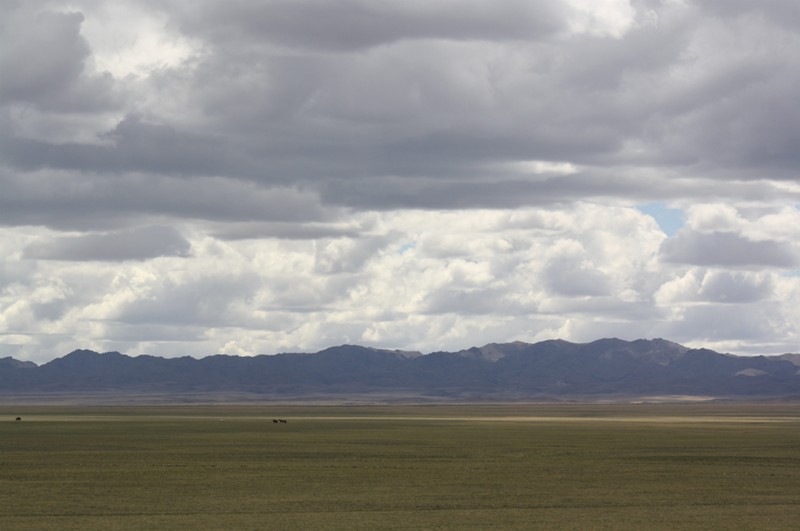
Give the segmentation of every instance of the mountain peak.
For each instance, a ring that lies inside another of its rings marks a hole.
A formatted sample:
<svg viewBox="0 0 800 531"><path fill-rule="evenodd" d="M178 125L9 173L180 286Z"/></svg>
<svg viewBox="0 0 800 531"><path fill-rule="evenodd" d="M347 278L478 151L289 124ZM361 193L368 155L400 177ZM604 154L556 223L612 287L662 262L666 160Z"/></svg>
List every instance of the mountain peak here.
<svg viewBox="0 0 800 531"><path fill-rule="evenodd" d="M95 351L86 349L77 349L60 358L57 358L42 366L48 366L55 365L59 366L64 365L78 365L88 363L96 363L102 360L108 361L112 360L131 359L127 356L115 351L107 352L101 354Z"/></svg>
<svg viewBox="0 0 800 531"><path fill-rule="evenodd" d="M428 354L344 344L313 353L251 356L212 356L200 359L147 356L130 357L118 352L99 353L89 350L77 350L40 367L32 364L0 359L0 393L43 392L163 393L180 395L184 393L248 394L270 400L310 397L389 396L406 399L515 400L586 399L590 397L634 397L680 395L732 397L757 397L800 396L800 356L743 357L721 354L708 349L691 349L660 338L628 341L617 338L606 338L588 343L573 343L562 340L549 340L531 344L526 342L492 343L455 352L436 352Z"/></svg>
<svg viewBox="0 0 800 531"><path fill-rule="evenodd" d="M38 366L36 363L29 361L24 361L18 360L12 357L5 357L0 359L0 367L4 367L26 369L36 368Z"/></svg>
<svg viewBox="0 0 800 531"><path fill-rule="evenodd" d="M530 347L530 344L520 341L514 341L509 343L490 343L478 348L468 349L468 351L476 350L479 354L479 357L487 361L494 362L504 358L510 354L514 354L522 351Z"/></svg>

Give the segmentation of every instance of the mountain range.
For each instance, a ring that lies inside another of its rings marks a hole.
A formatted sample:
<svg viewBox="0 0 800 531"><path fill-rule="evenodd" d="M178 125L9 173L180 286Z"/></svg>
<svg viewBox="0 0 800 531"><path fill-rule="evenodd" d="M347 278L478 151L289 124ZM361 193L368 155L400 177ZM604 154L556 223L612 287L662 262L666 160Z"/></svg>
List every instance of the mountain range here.
<svg viewBox="0 0 800 531"><path fill-rule="evenodd" d="M378 396L444 400L549 400L671 396L695 396L725 398L800 397L800 354L746 357L720 353L706 349L691 349L663 339L626 341L614 338L579 344L560 340L550 340L532 344L520 342L496 343L455 352L422 353L347 345L337 346L314 353L290 353L247 357L215 355L199 359L189 357L167 358L145 355L133 357L116 352L99 353L82 349L41 365L8 357L0 359L0 395L20 398L28 395L84 393L139 395L164 393L171 396L240 394L267 399L339 398Z"/></svg>

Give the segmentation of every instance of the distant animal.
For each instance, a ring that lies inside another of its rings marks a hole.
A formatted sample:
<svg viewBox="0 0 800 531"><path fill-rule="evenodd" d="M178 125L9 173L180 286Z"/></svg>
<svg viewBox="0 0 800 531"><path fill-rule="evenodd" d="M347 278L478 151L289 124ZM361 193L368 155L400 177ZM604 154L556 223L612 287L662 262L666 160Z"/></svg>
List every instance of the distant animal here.
<svg viewBox="0 0 800 531"><path fill-rule="evenodd" d="M19 421L23 420L21 418L21 417L15 417L17 418L14 420Z"/></svg>
<svg viewBox="0 0 800 531"><path fill-rule="evenodd" d="M277 423L280 421L276 419L273 419L272 421L273 423Z"/></svg>
<svg viewBox="0 0 800 531"><path fill-rule="evenodd" d="M283 419L279 419L279 422L282 423L287 423L287 420Z"/></svg>

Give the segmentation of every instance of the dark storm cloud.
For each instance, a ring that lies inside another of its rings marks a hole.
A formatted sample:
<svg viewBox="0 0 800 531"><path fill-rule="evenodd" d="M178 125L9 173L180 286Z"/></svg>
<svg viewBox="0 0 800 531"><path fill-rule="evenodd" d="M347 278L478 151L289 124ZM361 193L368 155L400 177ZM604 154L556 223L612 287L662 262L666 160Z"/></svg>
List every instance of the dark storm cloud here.
<svg viewBox="0 0 800 531"><path fill-rule="evenodd" d="M77 80L84 67L84 63L90 52L87 42L80 34L80 27L85 17L79 13L55 13L49 12L31 13L22 10L8 13L0 24L0 71L4 72L0 80L0 98L7 100L45 101Z"/></svg>
<svg viewBox="0 0 800 531"><path fill-rule="evenodd" d="M0 152L3 158L18 168L28 170L47 168L117 173L127 171L138 171L162 174L193 175L207 176L228 172L235 166L226 140L205 134L201 135L177 130L169 125L147 123L137 116L131 115L122 120L114 129L103 134L101 138L108 142L103 144L90 144L71 142L57 144L29 139L11 138L4 139Z"/></svg>
<svg viewBox="0 0 800 531"><path fill-rule="evenodd" d="M724 178L731 175L768 176L772 178L797 180L796 170L800 164L800 157L796 148L800 143L800 110L789 104L800 81L800 55L779 60L769 58L758 64L738 64L732 70L709 75L706 82L714 86L696 89L706 94L695 96L694 108L687 112L677 114L670 122L673 131L666 132L657 140L665 154L702 167L702 171Z"/></svg>
<svg viewBox="0 0 800 531"><path fill-rule="evenodd" d="M754 200L768 201L789 198L787 191L757 182L730 182L723 188L714 180L676 178L671 181L654 178L646 174L638 176L626 175L624 171L606 171L568 175L532 175L527 178L489 180L487 176L493 171L488 168L482 180L478 175L463 179L386 177L367 180L330 180L319 185L323 202L361 209L394 209L411 208L434 209L507 208L529 206L548 206L591 198L626 199L633 200L655 196L661 200L690 197L714 200L744 197Z"/></svg>
<svg viewBox="0 0 800 531"><path fill-rule="evenodd" d="M0 103L29 103L45 109L67 112L81 112L102 110L111 107L114 102L112 81L108 76L86 76L84 70L91 51L80 30L85 17L80 13L40 11L19 2L10 2L11 9L6 9L0 22Z"/></svg>
<svg viewBox="0 0 800 531"><path fill-rule="evenodd" d="M170 2L183 31L217 41L264 43L307 49L348 51L388 44L407 39L498 40L518 39L529 40L564 28L564 9L554 2L514 0L484 0L429 2L409 2L344 0L336 2L321 0L275 0L264 2L238 0L221 3L207 0L196 2Z"/></svg>
<svg viewBox="0 0 800 531"><path fill-rule="evenodd" d="M765 178L798 180L797 170L800 159L795 148L800 140L800 111L791 103L800 79L800 21L796 2L743 2L722 0L694 2L697 10L685 25L692 28L692 40L683 51L681 61L674 62L672 76L664 78L665 85L654 90L654 113L647 117L648 123L643 130L652 146L655 159L667 164L693 165L696 172L724 180L739 178L756 179Z"/></svg>
<svg viewBox="0 0 800 531"><path fill-rule="evenodd" d="M201 219L224 222L319 222L332 219L332 214L321 207L315 194L284 188L265 189L250 182L234 181L217 177L185 179L161 176L134 174L109 175L103 174L83 174L75 172L57 172L5 173L0 170L0 225L44 225L57 230L72 229L107 230L126 226L138 218L165 215L176 218Z"/></svg>
<svg viewBox="0 0 800 531"><path fill-rule="evenodd" d="M237 240L271 238L294 240L312 240L334 238L355 238L360 236L361 231L353 228L342 228L329 225L288 223L276 222L274 223L245 223L227 224L222 228L211 231L214 237L224 240Z"/></svg>
<svg viewBox="0 0 800 531"><path fill-rule="evenodd" d="M33 259L79 261L109 261L144 260L164 256L188 256L191 244L174 228L153 226L132 229L118 232L94 234L90 233L79 236L66 236L49 239L32 244L23 251L23 258Z"/></svg>
<svg viewBox="0 0 800 531"><path fill-rule="evenodd" d="M596 180L581 175L528 180L504 180L486 183L476 179L467 182L454 180L385 178L380 180L380 186L374 186L368 181L334 181L323 184L323 199L335 204L342 204L356 208L390 209L409 208L438 209L498 208L531 205L551 205L558 202L578 199L593 191L613 195L614 183L600 185ZM622 196L644 191L644 187L631 183L620 182L616 187Z"/></svg>
<svg viewBox="0 0 800 531"><path fill-rule="evenodd" d="M135 171L185 175L220 175L276 183L390 175L463 175L488 162L535 158L552 159L585 157L614 151L620 144L618 127L598 117L586 124L586 113L602 114L579 93L563 92L562 102L547 96L523 114L518 109L534 102L507 98L501 83L516 76L499 56L497 61L471 57L474 39L503 41L508 34L535 41L543 7L531 8L529 3L469 3L452 12L450 4L399 8L391 4L370 8L355 2L334 6L342 20L359 21L353 14L365 10L386 23L364 25L388 42L407 41L408 45L384 47L366 55L357 54L296 56L273 50L248 51L248 46L232 46L209 37L208 53L186 70L153 75L165 95L188 81L187 105L202 109L208 121L205 127L190 129L157 117L145 120L133 112L102 136L103 144L55 143L12 137L4 139L3 157L20 169L52 168L110 172ZM332 3L281 3L265 6L269 18L281 19L281 11L294 13L279 26L306 40L321 34L301 30L303 21L324 20L334 40L353 36L346 24L333 24L317 10L330 11ZM236 28L246 28L265 7L239 2L217 13L220 4L188 10L189 18L208 17L204 22L216 28L225 19ZM542 85L526 99L554 88L547 63L563 62L551 49L532 50L529 61L536 78L524 82ZM258 34L235 32L244 43L271 37L278 29L259 26ZM434 37L464 39L466 48L438 43ZM511 31L508 27L522 24L526 31ZM542 64L532 58L546 54ZM482 108L474 104L488 97Z"/></svg>
<svg viewBox="0 0 800 531"><path fill-rule="evenodd" d="M664 241L660 251L662 259L668 262L706 266L736 267L767 267L790 268L800 266L800 257L786 244L774 241L754 241L731 232L700 233L688 230L682 230L675 236Z"/></svg>
<svg viewBox="0 0 800 531"><path fill-rule="evenodd" d="M169 27L198 42L198 53L181 65L155 71L128 87L127 109L115 126L100 131L94 143L76 139L59 143L19 133L16 120L9 120L0 130L0 156L14 171L71 170L91 183L99 175L120 177L106 181L123 188L135 173L195 179L199 176L252 182L266 189L299 186L330 204L363 209L509 207L553 201L615 197L647 199L695 195L711 188L699 179L734 180L797 179L800 109L791 103L800 80L800 55L796 32L773 21L791 4L770 1L757 9L707 1L682 7L667 3L637 3L634 23L621 36L568 32L570 9L553 2L466 2L386 3L301 1L152 3L169 21ZM79 93L88 101L100 101L113 92L111 81L85 72L92 52L79 30L86 14L20 11L16 16L38 21L29 35L6 28L4 38L17 43L3 59L16 74L4 90L15 97L33 98L41 107L65 107L64 94ZM161 197L149 202L140 192L122 210L219 219L218 208L182 210ZM580 176L522 176L503 165L532 159L582 165ZM33 49L44 49L45 65L25 69ZM93 209L112 218L120 211L98 203ZM751 11L765 14L759 22L732 15ZM692 180L691 186L673 182L678 177ZM743 190L740 182L721 194ZM133 105L145 94L151 103Z"/></svg>
<svg viewBox="0 0 800 531"><path fill-rule="evenodd" d="M800 21L800 5L794 0L762 0L755 2L744 0L695 0L696 4L708 12L725 17L736 17L744 15L753 15L765 17L776 23L788 25L795 28Z"/></svg>

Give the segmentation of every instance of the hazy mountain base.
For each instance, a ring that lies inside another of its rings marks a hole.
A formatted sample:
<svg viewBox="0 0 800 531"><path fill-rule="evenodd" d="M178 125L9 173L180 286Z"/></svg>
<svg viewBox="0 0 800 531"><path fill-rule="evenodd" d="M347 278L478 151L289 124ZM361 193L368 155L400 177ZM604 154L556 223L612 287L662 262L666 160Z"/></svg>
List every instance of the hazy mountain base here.
<svg viewBox="0 0 800 531"><path fill-rule="evenodd" d="M742 397L732 396L668 395L654 396L612 395L596 396L591 395L577 396L509 396L500 394L493 396L464 396L460 397L434 396L405 393L370 393L346 395L337 394L291 395L273 395L227 392L221 393L92 393L71 392L67 393L36 393L0 394L0 405L61 406L95 406L202 405L338 405L344 406L371 405L439 405L502 404L512 405L559 404L661 404L728 403L800 402L800 396L752 396Z"/></svg>

